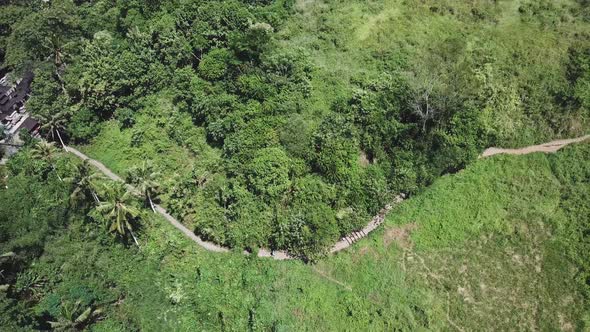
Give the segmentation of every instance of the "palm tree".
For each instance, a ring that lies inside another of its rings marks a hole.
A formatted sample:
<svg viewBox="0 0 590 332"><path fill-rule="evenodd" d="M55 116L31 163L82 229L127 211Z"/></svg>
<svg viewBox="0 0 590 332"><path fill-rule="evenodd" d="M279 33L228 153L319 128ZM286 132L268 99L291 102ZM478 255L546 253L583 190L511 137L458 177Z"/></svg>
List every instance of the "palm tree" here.
<svg viewBox="0 0 590 332"><path fill-rule="evenodd" d="M52 142L43 141L39 141L33 147L31 151L33 158L44 161L48 163L52 163L57 153L57 149L55 148L55 144Z"/></svg>
<svg viewBox="0 0 590 332"><path fill-rule="evenodd" d="M64 181L57 172L53 163L57 153L57 150L53 142L39 141L33 147L31 151L33 158L44 161L50 165L52 169L56 174L59 180Z"/></svg>
<svg viewBox="0 0 590 332"><path fill-rule="evenodd" d="M60 84L62 90L67 99L70 100L69 94L65 87L65 83L61 73L65 69L67 65L65 60L69 55L66 49L70 49L75 43L68 43L58 34L52 34L51 36L45 37L41 44L41 45L45 50L48 54L46 60L53 59L53 64L55 69L55 73L57 77Z"/></svg>
<svg viewBox="0 0 590 332"><path fill-rule="evenodd" d="M132 191L122 183L118 182L107 182L103 184L103 201L100 202L96 208L96 210L104 216L109 224L109 231L114 232L120 236L124 237L129 233L133 238L137 246L139 246L138 242L133 232L134 227L133 223L140 213L139 209L134 206Z"/></svg>
<svg viewBox="0 0 590 332"><path fill-rule="evenodd" d="M42 124L41 130L47 131L47 137L51 136L54 141L56 136L57 136L63 148L67 151L67 148L61 136L60 131L64 131L67 123L66 116L66 112L60 112L51 116L50 118L41 116L40 120Z"/></svg>
<svg viewBox="0 0 590 332"><path fill-rule="evenodd" d="M155 208L152 199L157 196L160 185L157 181L157 177L161 174L159 172L155 171L152 163L145 160L142 164L129 170L127 178L128 182L134 185L143 197L145 205L148 206L155 212Z"/></svg>
<svg viewBox="0 0 590 332"><path fill-rule="evenodd" d="M104 178L102 174L100 173L93 172L90 164L88 160L84 160L82 164L76 165L75 175L72 177L65 180L74 184L74 188L70 196L71 201L74 203L81 201L84 201L90 197L94 199L97 204L101 203L100 202L96 193L94 189L96 186L95 180Z"/></svg>
<svg viewBox="0 0 590 332"><path fill-rule="evenodd" d="M52 54L47 57L49 58L53 58L53 62L55 67L59 68L62 64L66 64L63 62L64 56L63 49L64 41L57 35L53 35L45 38L42 44L42 46L48 50Z"/></svg>

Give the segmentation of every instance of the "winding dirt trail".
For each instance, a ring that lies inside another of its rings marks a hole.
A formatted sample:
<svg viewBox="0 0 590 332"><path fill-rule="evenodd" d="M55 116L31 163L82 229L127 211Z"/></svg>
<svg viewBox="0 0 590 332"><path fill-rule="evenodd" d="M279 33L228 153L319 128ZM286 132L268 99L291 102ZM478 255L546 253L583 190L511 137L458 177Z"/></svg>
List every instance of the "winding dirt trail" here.
<svg viewBox="0 0 590 332"><path fill-rule="evenodd" d="M161 205L154 204L156 212L163 216L168 222L206 250L216 252L226 252L230 250L214 243L205 241L196 235L168 213ZM124 182L123 179L113 172L100 162L90 158L75 148L63 146L65 150L75 155L82 160L86 160L109 178L114 181ZM129 185L129 187L136 191L134 187Z"/></svg>
<svg viewBox="0 0 590 332"><path fill-rule="evenodd" d="M513 149L505 149L501 148L491 147L487 149L481 154L480 158L484 158L498 154L522 155L536 152L553 153L566 146L573 143L578 143L590 139L590 135L586 135L581 137L571 139L567 139L557 140L546 143L521 148Z"/></svg>
<svg viewBox="0 0 590 332"><path fill-rule="evenodd" d="M386 216L396 204L401 203L405 198L405 194L400 194L394 198L393 202L387 205L361 230L353 232L342 238L332 246L329 253L334 253L345 249L366 236L381 225L384 221ZM570 139L557 140L547 143L516 149L505 149L492 147L487 149L481 154L479 158L484 158L499 154L505 154L520 155L538 152L553 153L570 144L581 142L590 139L590 135L586 135L581 137ZM214 252L229 252L230 249L202 239L172 216L162 206L155 204L155 211L162 216L173 226L190 239L206 250ZM73 154L83 160L87 160L101 172L112 180L117 181L124 182L123 179L113 172L99 161L90 158L78 150L64 145L64 150ZM257 256L271 258L277 260L281 260L294 259L284 251L273 251L262 247L258 252ZM128 185L132 190L137 191L134 187Z"/></svg>

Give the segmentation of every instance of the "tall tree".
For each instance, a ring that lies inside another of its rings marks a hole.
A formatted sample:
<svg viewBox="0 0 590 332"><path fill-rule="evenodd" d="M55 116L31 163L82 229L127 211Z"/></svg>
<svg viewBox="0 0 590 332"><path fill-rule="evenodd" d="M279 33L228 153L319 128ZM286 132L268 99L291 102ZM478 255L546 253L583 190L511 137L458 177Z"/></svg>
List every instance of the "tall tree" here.
<svg viewBox="0 0 590 332"><path fill-rule="evenodd" d="M23 69L31 64L37 64L45 61L53 63L57 71L65 62L65 57L68 49L73 48L75 43L79 42L79 37L81 36L80 21L76 7L72 1L63 0L51 1L50 5L23 18L13 25L11 37L9 37L5 64L18 69Z"/></svg>
<svg viewBox="0 0 590 332"><path fill-rule="evenodd" d="M102 174L93 172L88 160L84 160L84 163L76 165L75 175L65 180L74 185L70 198L71 202L75 204L79 202L84 202L92 198L98 205L100 202L95 190L96 185L95 181L99 179L103 178Z"/></svg>
<svg viewBox="0 0 590 332"><path fill-rule="evenodd" d="M107 223L109 231L117 234L122 237L126 237L128 234L132 236L137 246L139 246L137 239L133 231L135 227L135 223L140 213L139 209L134 206L134 198L131 190L122 183L118 182L108 182L103 184L103 191L102 196L103 200L95 209L104 216Z"/></svg>
<svg viewBox="0 0 590 332"><path fill-rule="evenodd" d="M61 136L60 131L64 132L67 121L65 112L61 112L55 114L50 117L46 118L42 118L38 119L43 123L40 129L47 132L47 137L51 137L54 141L56 136L59 140L63 148L67 151L67 148Z"/></svg>

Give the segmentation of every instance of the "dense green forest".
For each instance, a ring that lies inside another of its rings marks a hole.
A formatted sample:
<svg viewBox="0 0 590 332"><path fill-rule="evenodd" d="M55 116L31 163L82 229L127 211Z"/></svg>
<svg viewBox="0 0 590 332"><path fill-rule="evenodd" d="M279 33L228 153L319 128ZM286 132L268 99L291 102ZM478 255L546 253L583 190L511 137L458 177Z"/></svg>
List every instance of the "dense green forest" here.
<svg viewBox="0 0 590 332"><path fill-rule="evenodd" d="M590 239L590 144L569 147L554 155L498 156L478 161L478 155L488 146L516 147L590 132L590 3L585 0L147 0L0 0L0 65L16 79L29 71L35 74L26 108L42 124L40 141L22 133L23 148L0 167L0 331L57 330L132 331L253 330L584 330L590 328ZM338 238L362 227L400 192L411 198L392 210L382 228L344 253L325 255ZM204 251L149 209L158 202L198 236L234 250L223 255ZM138 190L106 179L91 166L60 149L67 143L106 165ZM286 251L301 260L278 262L241 254L264 248Z"/></svg>
<svg viewBox="0 0 590 332"><path fill-rule="evenodd" d="M153 196L201 237L229 247L253 250L261 246L285 250L310 260L322 255L328 246L341 236L364 225L368 219L400 192L414 194L442 174L455 172L474 160L483 148L492 145L517 145L586 132L589 123L590 9L585 1L364 1L294 1L290 0L170 1L3 1L0 17L0 58L4 65L17 73L32 70L36 74L27 108L44 123L43 132L50 139L76 145L123 176L131 168L147 160L159 185Z"/></svg>

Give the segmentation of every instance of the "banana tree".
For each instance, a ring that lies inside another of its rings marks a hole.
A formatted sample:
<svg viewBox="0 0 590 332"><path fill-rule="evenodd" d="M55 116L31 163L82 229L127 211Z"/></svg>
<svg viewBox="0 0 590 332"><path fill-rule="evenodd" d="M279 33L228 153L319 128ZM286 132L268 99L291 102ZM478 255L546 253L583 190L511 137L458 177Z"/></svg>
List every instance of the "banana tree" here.
<svg viewBox="0 0 590 332"><path fill-rule="evenodd" d="M84 309L80 300L71 305L65 303L62 304L60 314L55 321L50 321L48 322L51 328L56 331L64 331L81 330L94 319L98 318L102 312L100 309L94 308L92 306Z"/></svg>

